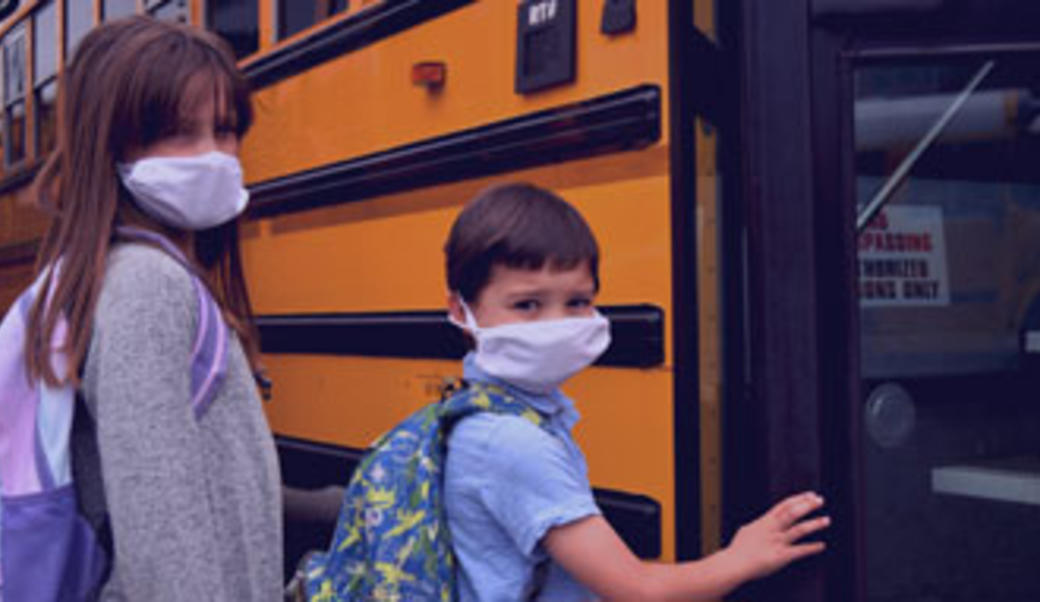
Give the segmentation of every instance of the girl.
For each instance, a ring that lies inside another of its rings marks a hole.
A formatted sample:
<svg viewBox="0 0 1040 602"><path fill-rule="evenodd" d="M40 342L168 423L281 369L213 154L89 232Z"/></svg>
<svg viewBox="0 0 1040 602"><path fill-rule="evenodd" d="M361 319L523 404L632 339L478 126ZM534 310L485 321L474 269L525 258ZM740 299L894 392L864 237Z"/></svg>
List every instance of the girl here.
<svg viewBox="0 0 1040 602"><path fill-rule="evenodd" d="M74 470L83 513L110 540L111 566L100 600L167 601L280 600L282 566L280 484L274 445L253 380L260 356L239 255L236 219L248 201L236 155L239 141L251 124L251 107L247 86L225 44L208 32L140 17L104 23L85 37L61 79L57 146L35 182L41 204L55 216L41 246L36 271L56 265L31 313L26 351L31 374L52 385L74 382L87 411L79 414L74 432ZM225 322L222 371L204 377L220 381L205 404L193 404L194 377L191 364L204 304L214 301L220 309L213 318ZM51 340L62 318L67 326L64 348L72 370L58 374L48 360Z"/></svg>

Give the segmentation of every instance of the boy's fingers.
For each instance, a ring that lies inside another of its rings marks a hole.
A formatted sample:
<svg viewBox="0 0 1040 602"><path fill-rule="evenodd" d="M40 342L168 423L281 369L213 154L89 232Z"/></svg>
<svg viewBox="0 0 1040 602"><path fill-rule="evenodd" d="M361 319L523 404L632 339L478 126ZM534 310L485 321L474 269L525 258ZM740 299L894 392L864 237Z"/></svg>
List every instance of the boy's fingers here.
<svg viewBox="0 0 1040 602"><path fill-rule="evenodd" d="M789 547L787 557L788 562L793 562L803 558L821 553L825 550L826 544L822 542L812 542Z"/></svg>
<svg viewBox="0 0 1040 602"><path fill-rule="evenodd" d="M773 512L775 517L784 529L793 524L806 515L820 508L824 503L823 498L813 492L805 492L788 498L775 507Z"/></svg>
<svg viewBox="0 0 1040 602"><path fill-rule="evenodd" d="M823 529L830 525L830 517L824 516L798 523L793 526L784 533L784 538L787 543L792 543Z"/></svg>

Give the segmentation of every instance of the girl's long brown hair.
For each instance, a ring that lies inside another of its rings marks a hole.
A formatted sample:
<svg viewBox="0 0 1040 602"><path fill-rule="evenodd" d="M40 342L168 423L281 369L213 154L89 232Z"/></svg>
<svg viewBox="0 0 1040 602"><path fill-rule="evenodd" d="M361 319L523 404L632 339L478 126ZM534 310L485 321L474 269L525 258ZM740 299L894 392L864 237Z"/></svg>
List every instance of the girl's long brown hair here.
<svg viewBox="0 0 1040 602"><path fill-rule="evenodd" d="M53 385L78 381L78 370L86 354L90 339L93 314L105 272L106 257L117 224L133 211L130 197L119 181L115 167L128 153L184 131L203 102L213 99L218 131L231 127L241 139L253 121L247 82L237 69L232 53L220 39L205 31L143 17L131 17L100 25L84 38L60 78L56 146L37 177L34 187L41 206L52 215L52 222L43 240L35 268L38 275L60 259L61 268L56 277L50 272L30 313L26 352L29 375ZM239 336L254 369L259 369L259 347L239 254L237 222L195 234L195 257L229 324ZM57 374L50 360L52 336L61 315L68 321L64 350L68 355L69 374Z"/></svg>

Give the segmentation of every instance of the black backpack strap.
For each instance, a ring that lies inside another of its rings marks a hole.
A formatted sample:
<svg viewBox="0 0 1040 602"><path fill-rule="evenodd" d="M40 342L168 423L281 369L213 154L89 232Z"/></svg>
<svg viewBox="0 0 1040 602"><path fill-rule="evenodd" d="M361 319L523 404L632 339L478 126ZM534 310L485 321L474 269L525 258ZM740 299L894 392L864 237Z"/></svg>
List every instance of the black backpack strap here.
<svg viewBox="0 0 1040 602"><path fill-rule="evenodd" d="M103 483L99 449L96 433L96 422L81 394L77 391L70 439L71 465L80 514L93 530L100 546L109 560L99 583L102 587L108 581L114 561L114 543Z"/></svg>

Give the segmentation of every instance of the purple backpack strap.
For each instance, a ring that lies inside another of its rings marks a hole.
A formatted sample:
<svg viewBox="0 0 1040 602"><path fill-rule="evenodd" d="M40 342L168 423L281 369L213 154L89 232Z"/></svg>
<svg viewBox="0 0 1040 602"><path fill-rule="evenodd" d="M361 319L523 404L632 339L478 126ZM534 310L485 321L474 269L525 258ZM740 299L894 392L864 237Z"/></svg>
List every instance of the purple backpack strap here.
<svg viewBox="0 0 1040 602"><path fill-rule="evenodd" d="M210 407L226 375L229 330L224 321L221 310L194 267L179 249L165 237L153 231L129 226L119 226L116 232L123 238L149 243L161 249L182 265L191 275L198 301L197 331L191 357L191 402L195 418L200 418Z"/></svg>
<svg viewBox="0 0 1040 602"><path fill-rule="evenodd" d="M79 514L75 487L72 481L70 437L76 394L71 385L50 387L37 379L28 378L24 353L31 305L39 298L48 269L23 293L0 323L0 597L9 601L28 600L43 602L92 599L107 564L107 555L97 541L93 530ZM67 366L62 347L66 335L64 319L60 319L53 334L51 361L57 373L62 374Z"/></svg>

